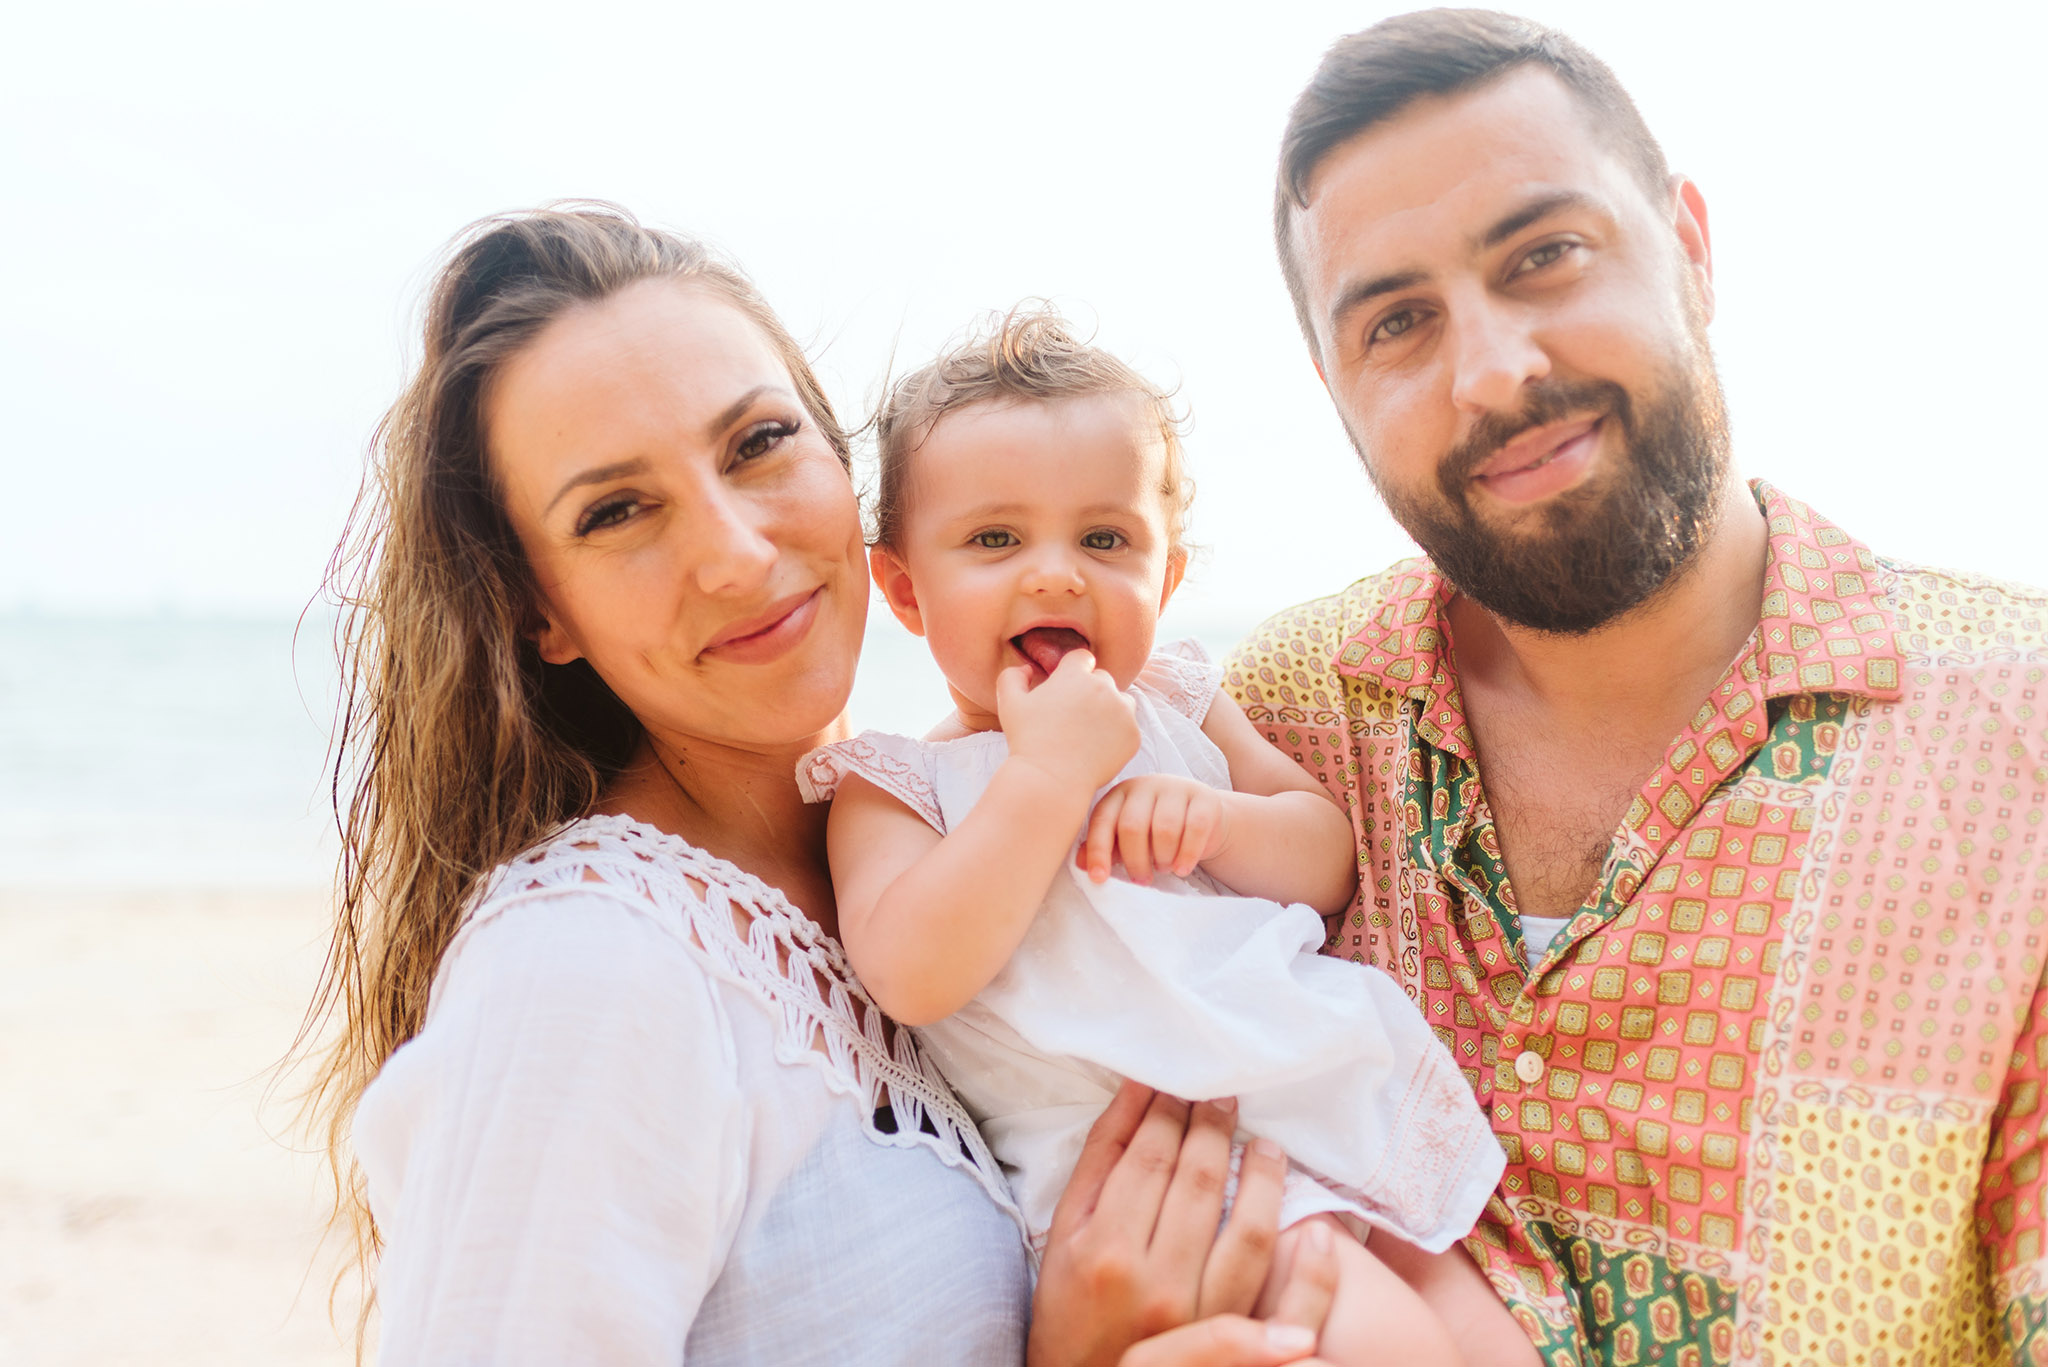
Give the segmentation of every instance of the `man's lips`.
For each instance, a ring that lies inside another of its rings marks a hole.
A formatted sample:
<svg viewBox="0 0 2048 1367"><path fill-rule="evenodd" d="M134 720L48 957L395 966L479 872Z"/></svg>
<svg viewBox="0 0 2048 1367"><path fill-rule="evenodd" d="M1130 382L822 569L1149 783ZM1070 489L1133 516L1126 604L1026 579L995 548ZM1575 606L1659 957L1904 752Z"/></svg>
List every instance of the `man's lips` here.
<svg viewBox="0 0 2048 1367"><path fill-rule="evenodd" d="M707 655L714 653L733 658L756 653L779 644L778 638L784 636L795 637L810 619L815 602L822 591L821 587L793 594L772 603L763 611L731 624L701 649L700 654Z"/></svg>
<svg viewBox="0 0 2048 1367"><path fill-rule="evenodd" d="M1090 648L1088 639L1076 629L1064 626L1040 626L1030 628L1009 640L1011 645L1044 674L1049 676L1057 667L1061 659L1073 650Z"/></svg>
<svg viewBox="0 0 2048 1367"><path fill-rule="evenodd" d="M1594 431L1604 419L1604 415L1547 425L1527 430L1502 446L1473 472L1471 478L1481 480L1497 478L1540 468L1556 457L1563 448Z"/></svg>

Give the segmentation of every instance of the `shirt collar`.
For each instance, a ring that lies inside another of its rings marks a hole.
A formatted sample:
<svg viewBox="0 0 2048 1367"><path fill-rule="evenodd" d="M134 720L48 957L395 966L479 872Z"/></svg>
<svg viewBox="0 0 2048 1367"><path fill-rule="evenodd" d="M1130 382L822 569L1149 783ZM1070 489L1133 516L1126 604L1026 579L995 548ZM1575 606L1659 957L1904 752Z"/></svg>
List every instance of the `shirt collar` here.
<svg viewBox="0 0 2048 1367"><path fill-rule="evenodd" d="M1765 589L1751 659L1763 676L1766 697L1827 692L1891 701L1902 696L1898 616L1881 591L1886 574L1870 549L1805 505L1758 479L1750 487L1769 524ZM1395 566L1393 589L1368 621L1347 639L1338 656L1339 673L1424 702L1417 729L1440 748L1471 757L1474 751L1451 664L1447 606L1456 589L1424 558Z"/></svg>

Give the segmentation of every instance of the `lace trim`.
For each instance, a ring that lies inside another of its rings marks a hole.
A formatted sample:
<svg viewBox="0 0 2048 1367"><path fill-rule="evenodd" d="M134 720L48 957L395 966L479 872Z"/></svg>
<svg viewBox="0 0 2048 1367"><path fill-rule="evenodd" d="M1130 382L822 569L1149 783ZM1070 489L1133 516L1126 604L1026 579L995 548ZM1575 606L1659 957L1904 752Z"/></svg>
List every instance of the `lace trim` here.
<svg viewBox="0 0 2048 1367"><path fill-rule="evenodd" d="M1221 686L1223 670L1211 661L1205 649L1194 639L1185 639L1159 647L1150 657L1137 682L1158 696L1166 705L1197 723L1201 723Z"/></svg>
<svg viewBox="0 0 2048 1367"><path fill-rule="evenodd" d="M934 784L926 772L870 738L887 733L867 733L811 751L798 762L797 783L807 803L829 802L848 773L858 774L899 799L942 835L947 831Z"/></svg>
<svg viewBox="0 0 2048 1367"><path fill-rule="evenodd" d="M871 1142L895 1148L926 1147L949 1167L969 1172L1012 1221L1029 1248L1029 1231L994 1158L968 1114L906 1028L885 1031L883 1014L855 978L841 948L776 890L744 870L650 826L622 816L597 816L570 823L546 843L502 865L485 881L457 939L504 907L540 892L599 884L636 893L660 911L677 917L712 973L749 993L780 1017L775 1054L780 1064L814 1067L832 1092L861 1099L864 1133ZM885 1104L893 1115L894 1132L881 1130L874 1115ZM738 935L731 910L746 912L747 935Z"/></svg>

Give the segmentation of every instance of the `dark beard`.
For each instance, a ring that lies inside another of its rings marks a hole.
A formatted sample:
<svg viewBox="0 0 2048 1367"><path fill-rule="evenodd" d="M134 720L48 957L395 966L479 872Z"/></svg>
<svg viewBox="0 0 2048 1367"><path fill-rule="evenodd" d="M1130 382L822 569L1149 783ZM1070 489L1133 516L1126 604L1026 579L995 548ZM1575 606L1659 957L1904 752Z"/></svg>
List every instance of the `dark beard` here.
<svg viewBox="0 0 2048 1367"><path fill-rule="evenodd" d="M1385 485L1365 462L1392 515L1458 590L1495 616L1534 631L1572 635L1588 633L1645 602L1675 578L1693 559L1712 530L1729 464L1725 409L1709 362L1696 372L1678 372L1639 410L1623 387L1610 382L1547 382L1532 386L1522 414L1486 416L1438 468L1442 502L1427 502ZM1622 457L1612 475L1560 493L1535 512L1541 530L1502 532L1482 525L1467 498L1469 476L1505 443L1532 427L1589 414L1604 414L1621 427Z"/></svg>

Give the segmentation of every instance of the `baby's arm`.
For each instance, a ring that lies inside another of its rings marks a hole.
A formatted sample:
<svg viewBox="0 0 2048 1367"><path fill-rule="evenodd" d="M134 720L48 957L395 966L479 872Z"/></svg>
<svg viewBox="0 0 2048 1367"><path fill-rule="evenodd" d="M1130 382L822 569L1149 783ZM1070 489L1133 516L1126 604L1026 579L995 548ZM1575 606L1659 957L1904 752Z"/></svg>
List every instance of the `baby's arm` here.
<svg viewBox="0 0 2048 1367"><path fill-rule="evenodd" d="M1138 737L1130 702L1085 651L1073 651L1038 688L1026 691L1024 668L1006 671L998 685L998 709L1010 750L972 811L943 837L891 796L863 780L848 778L837 791L828 821L828 844L841 938L856 974L884 1012L906 1025L927 1024L960 1008L995 977L1020 943L1079 829L1093 793L1135 753Z"/></svg>
<svg viewBox="0 0 2048 1367"><path fill-rule="evenodd" d="M1201 728L1227 759L1234 790L1225 794L1191 779L1156 774L1128 780L1110 791L1095 809L1078 859L1098 882L1107 878L1114 858L1120 858L1134 881L1149 882L1154 868L1170 868L1183 877L1198 864L1237 893L1285 902L1302 902L1327 915L1348 905L1356 890L1357 864L1350 823L1336 798L1256 732L1234 701L1219 693L1209 707Z"/></svg>

